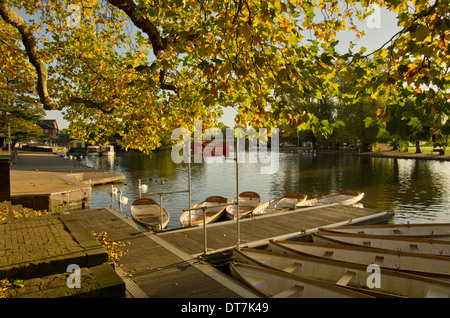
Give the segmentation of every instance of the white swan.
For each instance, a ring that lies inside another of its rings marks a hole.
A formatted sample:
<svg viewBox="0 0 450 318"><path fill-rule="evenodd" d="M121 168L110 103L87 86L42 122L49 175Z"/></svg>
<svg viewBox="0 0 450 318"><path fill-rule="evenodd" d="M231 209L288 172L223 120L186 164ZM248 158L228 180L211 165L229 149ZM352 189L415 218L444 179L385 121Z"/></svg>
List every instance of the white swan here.
<svg viewBox="0 0 450 318"><path fill-rule="evenodd" d="M139 181L139 189L142 193L146 193L148 190L148 186L146 184L142 184L140 178Z"/></svg>
<svg viewBox="0 0 450 318"><path fill-rule="evenodd" d="M127 205L128 201L128 198L127 197L123 197L122 195L122 191L119 191L119 204L122 205Z"/></svg>

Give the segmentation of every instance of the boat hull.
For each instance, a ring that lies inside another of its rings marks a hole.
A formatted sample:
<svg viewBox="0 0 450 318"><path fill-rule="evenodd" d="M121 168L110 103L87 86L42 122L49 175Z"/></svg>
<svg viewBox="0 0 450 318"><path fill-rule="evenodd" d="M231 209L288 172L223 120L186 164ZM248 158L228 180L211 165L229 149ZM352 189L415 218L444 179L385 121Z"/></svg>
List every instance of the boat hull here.
<svg viewBox="0 0 450 318"><path fill-rule="evenodd" d="M306 195L300 193L296 193L292 192L294 193L289 193L282 197L272 200L261 205L252 211L252 215L255 216L266 215L270 214L279 213L295 208L295 205L306 201L307 197Z"/></svg>
<svg viewBox="0 0 450 318"><path fill-rule="evenodd" d="M347 190L349 191L344 191L337 193L312 199L296 204L296 208L310 207L312 206L325 205L334 204L353 205L357 203L364 197L364 193L359 191Z"/></svg>
<svg viewBox="0 0 450 318"><path fill-rule="evenodd" d="M380 274L374 279L378 282L373 283L373 273L370 266L363 265L314 257L298 255L292 255L253 249L235 249L234 252L238 262L247 263L252 265L281 271L302 277L323 281L341 286L348 286L354 288L358 288L359 292L377 293L381 296L424 298L433 297L450 297L450 282L444 281L397 271L394 271L382 268L378 268Z"/></svg>
<svg viewBox="0 0 450 318"><path fill-rule="evenodd" d="M226 204L228 203L228 199L224 197L218 196L210 196L203 201L195 205L193 208L210 207L206 211L206 224L214 222L220 219L224 215L226 207L216 207L214 206ZM194 210L190 212L191 225L198 225L203 224L204 221L203 210L199 209L200 210ZM180 217L180 224L183 226L189 226L189 211L185 211Z"/></svg>
<svg viewBox="0 0 450 318"><path fill-rule="evenodd" d="M359 226L355 225L351 226L329 227L321 229L325 232L354 234L377 235L382 235L404 237L429 238L434 238L440 240L450 240L450 223L420 223L416 224L397 224L375 225Z"/></svg>
<svg viewBox="0 0 450 318"><path fill-rule="evenodd" d="M243 192L239 194L239 219L250 215L251 212L261 204L261 198L259 194L255 192L247 191L248 192ZM226 212L228 219L235 220L238 214L237 211L237 205L231 205L226 207ZM238 198L234 198L230 203L235 203Z"/></svg>
<svg viewBox="0 0 450 318"><path fill-rule="evenodd" d="M320 281L298 276L280 271L246 264L235 263L230 265L230 270L232 275L235 279L239 280L264 297L277 298L369 298L367 295Z"/></svg>
<svg viewBox="0 0 450 318"><path fill-rule="evenodd" d="M162 212L163 218L161 223L161 210L160 205L151 199L142 198L142 199L135 200L132 204L130 209L132 218L137 222L155 231L164 229L170 221L170 215L167 210L163 207Z"/></svg>
<svg viewBox="0 0 450 318"><path fill-rule="evenodd" d="M333 233L322 231L311 235L315 243L325 244L342 245L354 245L358 246L379 248L397 251L406 252L428 254L449 257L450 255L450 242L432 239L405 237L374 235L353 234L339 233Z"/></svg>
<svg viewBox="0 0 450 318"><path fill-rule="evenodd" d="M367 248L359 246L332 245L328 244L320 244L308 242L284 241L271 241L269 244L269 249L274 252L287 254L311 256L365 265L376 264L381 267L393 270L398 270L418 275L450 281L450 260L444 257L439 256L414 253L402 252L373 248Z"/></svg>

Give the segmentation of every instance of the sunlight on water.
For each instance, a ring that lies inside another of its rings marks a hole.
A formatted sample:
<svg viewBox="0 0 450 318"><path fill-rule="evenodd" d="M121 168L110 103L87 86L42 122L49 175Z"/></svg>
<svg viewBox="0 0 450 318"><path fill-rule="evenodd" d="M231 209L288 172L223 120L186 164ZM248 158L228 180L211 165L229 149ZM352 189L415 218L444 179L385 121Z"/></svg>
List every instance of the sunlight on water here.
<svg viewBox="0 0 450 318"><path fill-rule="evenodd" d="M261 174L261 163L249 163L248 156L244 162L239 164L239 191L257 191L264 202L290 192L298 192L306 194L311 198L350 189L365 192L365 196L361 203L367 208L395 212L393 223L450 222L450 162L403 159L388 159L364 157L352 155L340 155L301 153L279 153L278 167L272 167L273 174ZM120 173L126 176L125 184L118 187L130 201L122 210L129 215L130 203L139 197L138 184L140 178L148 187L148 193L156 192L188 190L188 164L173 164L169 151L153 153L149 156L137 153L118 153L113 160L102 157L89 157L83 160L86 165L104 170ZM227 163L197 163L191 165L191 182L192 186L191 203L196 204L211 195L220 195L233 199L236 195L236 166L233 160ZM188 204L188 193L163 195L163 205L171 214L170 228L180 226L179 217ZM103 186L92 189L91 208L109 207L111 205L110 186ZM116 197L112 207L118 208ZM154 195L153 199L159 202L159 195Z"/></svg>

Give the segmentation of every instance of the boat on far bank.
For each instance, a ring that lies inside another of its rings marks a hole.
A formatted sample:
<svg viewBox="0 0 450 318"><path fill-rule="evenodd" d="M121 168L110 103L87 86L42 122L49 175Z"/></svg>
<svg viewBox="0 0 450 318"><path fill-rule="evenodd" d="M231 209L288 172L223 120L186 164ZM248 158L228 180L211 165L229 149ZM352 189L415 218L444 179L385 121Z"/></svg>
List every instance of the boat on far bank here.
<svg viewBox="0 0 450 318"><path fill-rule="evenodd" d="M241 218L249 215L253 210L259 206L261 202L261 198L259 194L255 192L250 191L246 191L239 194L239 218ZM227 217L232 220L237 218L237 205L231 205L226 207ZM230 203L234 203L238 200L235 197Z"/></svg>
<svg viewBox="0 0 450 318"><path fill-rule="evenodd" d="M337 204L348 205L353 205L357 203L364 197L364 193L362 192L351 190L346 190L344 191L324 196L303 201L295 205L295 208L299 208L316 206L321 205Z"/></svg>
<svg viewBox="0 0 450 318"><path fill-rule="evenodd" d="M101 146L101 155L103 156L107 156L111 157L115 155L114 146L112 145Z"/></svg>
<svg viewBox="0 0 450 318"><path fill-rule="evenodd" d="M163 207L161 211L161 206L153 200L149 198L143 198L133 201L130 209L131 215L134 220L143 225L148 227L153 230L161 230L165 228L170 220L170 216L167 210ZM162 211L162 222L161 219L161 213Z"/></svg>
<svg viewBox="0 0 450 318"><path fill-rule="evenodd" d="M100 146L90 145L91 146L87 146L87 150L86 154L89 156L100 156L101 154L101 148Z"/></svg>

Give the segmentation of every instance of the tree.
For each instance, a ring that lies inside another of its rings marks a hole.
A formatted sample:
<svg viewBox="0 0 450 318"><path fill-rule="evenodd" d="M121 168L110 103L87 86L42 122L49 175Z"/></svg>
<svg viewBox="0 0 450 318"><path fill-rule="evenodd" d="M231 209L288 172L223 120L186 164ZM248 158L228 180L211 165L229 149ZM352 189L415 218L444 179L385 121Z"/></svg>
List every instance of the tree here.
<svg viewBox="0 0 450 318"><path fill-rule="evenodd" d="M220 114L220 106L238 108L238 122L269 128L278 124L311 124L316 115L292 114L292 109L283 97L286 93L295 94L304 101L314 99L321 100L323 96L339 97L339 86L333 80L341 65L354 65L345 73L359 92L363 87L374 99L380 96L399 103L411 94L419 94L420 85L425 84L430 90L422 90L423 100L417 106L428 112L448 113L448 45L449 37L448 0L437 0L429 5L427 1L376 0L346 1L325 0L255 1L246 0L224 1L169 0L165 1L137 0L60 0L0 0L0 15L8 28L5 35L8 42L20 32L21 44L16 43L15 50L22 45L32 67L29 71L35 85L34 91L45 109L65 109L73 134L85 139L90 135L99 140L118 132L125 147L141 149L147 152L163 143L174 127L192 126L195 119L202 119L205 125L213 125ZM364 50L340 55L336 50L336 33L342 30L354 30L357 37L363 36L353 22L367 17L371 13L366 9L372 2L398 14L399 25L404 28L377 51L365 55ZM359 102L361 97L357 93L345 96L345 101ZM326 131L330 129L325 122L319 122L318 128ZM391 104L382 109L384 115L392 111ZM72 17L75 23L66 23ZM69 5L77 5L69 11ZM366 56L373 58L367 63Z"/></svg>

